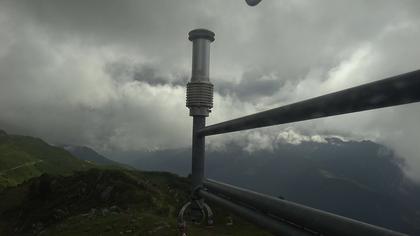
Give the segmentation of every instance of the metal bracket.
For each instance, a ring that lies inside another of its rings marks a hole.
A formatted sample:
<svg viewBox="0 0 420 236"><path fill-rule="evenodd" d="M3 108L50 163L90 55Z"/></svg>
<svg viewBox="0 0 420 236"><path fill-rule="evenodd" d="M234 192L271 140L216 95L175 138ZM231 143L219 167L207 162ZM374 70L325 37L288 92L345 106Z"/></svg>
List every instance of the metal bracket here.
<svg viewBox="0 0 420 236"><path fill-rule="evenodd" d="M186 225L187 222L191 222L197 224L201 224L206 221L207 221L207 225L213 225L214 222L213 217L213 212L208 204L206 204L202 199L198 199L196 200L192 200L186 203L181 209L178 215L178 225ZM202 216L198 216L199 213Z"/></svg>

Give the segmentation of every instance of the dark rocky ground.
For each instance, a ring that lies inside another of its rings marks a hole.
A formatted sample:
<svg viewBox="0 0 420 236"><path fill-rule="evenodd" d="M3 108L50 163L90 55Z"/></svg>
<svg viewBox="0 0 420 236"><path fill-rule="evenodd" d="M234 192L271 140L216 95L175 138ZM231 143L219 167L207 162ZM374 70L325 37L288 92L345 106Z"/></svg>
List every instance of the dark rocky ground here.
<svg viewBox="0 0 420 236"><path fill-rule="evenodd" d="M92 169L88 171L78 172L70 176L55 176L45 174L27 181L15 187L8 187L0 193L0 235L179 235L176 217L179 209L188 199L189 184L187 179L168 173ZM216 213L215 225L211 227L190 224L187 230L189 235L270 235L234 217L231 225L232 217L228 212L215 208Z"/></svg>

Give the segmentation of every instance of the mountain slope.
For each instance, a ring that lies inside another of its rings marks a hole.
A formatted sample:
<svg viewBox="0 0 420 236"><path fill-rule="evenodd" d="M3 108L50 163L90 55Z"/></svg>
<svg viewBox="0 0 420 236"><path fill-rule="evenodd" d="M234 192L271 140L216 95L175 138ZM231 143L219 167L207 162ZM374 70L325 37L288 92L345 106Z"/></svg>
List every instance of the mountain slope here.
<svg viewBox="0 0 420 236"><path fill-rule="evenodd" d="M157 235L161 236L170 235L180 235L177 228L176 217L179 209L188 200L190 184L188 180L169 173L160 173L120 170L91 169L68 176L61 176L43 175L26 182L18 186L0 192L0 235L63 235ZM266 236L270 235L239 219L233 217L234 225L226 225L232 218L228 213L218 208L212 208L217 212L215 220L215 226L209 227L189 224L188 235L246 235Z"/></svg>
<svg viewBox="0 0 420 236"><path fill-rule="evenodd" d="M26 136L14 135L9 135L3 131L0 134L0 187L13 186L33 177L39 176L44 173L57 174L70 174L74 171L79 170L85 170L94 166L93 165L84 161L79 160L63 149L52 146L40 139Z"/></svg>
<svg viewBox="0 0 420 236"><path fill-rule="evenodd" d="M4 132L0 132L0 160L2 187L0 191L0 235L96 235L179 235L176 221L176 217L181 206L188 201L190 184L188 180L169 173L156 173L135 171L123 168L110 168L95 164L76 158L64 149L52 146L37 138L15 135L9 135ZM216 207L217 215L215 219L216 225L210 228L205 226L193 225L187 230L189 235L258 235L263 236L268 234L243 221ZM96 156L95 160L105 161L94 152L84 149L81 153ZM225 223L231 223L233 218L234 225ZM106 163L115 163L111 161Z"/></svg>
<svg viewBox="0 0 420 236"><path fill-rule="evenodd" d="M66 150L72 154L74 156L81 160L90 162L98 165L115 166L120 166L123 165L115 161L113 161L100 154L94 150L88 147L84 146L79 146L63 145L62 148Z"/></svg>
<svg viewBox="0 0 420 236"><path fill-rule="evenodd" d="M373 224L412 234L420 234L420 185L405 177L402 169L404 164L400 158L396 157L392 151L383 146L370 141L351 141L345 142L338 139L329 139L327 143L303 142L298 145L284 143L280 143L272 150L261 150L250 153L234 143L227 145L227 149L208 151L206 159L206 176L210 178L247 188L275 196L281 196L289 200ZM125 153L117 155L120 161L150 170L163 170L185 175L189 173L191 153L189 149L178 149L149 152Z"/></svg>

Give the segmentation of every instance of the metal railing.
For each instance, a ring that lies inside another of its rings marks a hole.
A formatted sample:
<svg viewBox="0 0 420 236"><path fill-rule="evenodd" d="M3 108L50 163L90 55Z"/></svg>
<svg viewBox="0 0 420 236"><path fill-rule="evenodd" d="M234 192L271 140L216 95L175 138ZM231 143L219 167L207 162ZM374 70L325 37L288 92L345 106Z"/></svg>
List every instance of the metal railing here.
<svg viewBox="0 0 420 236"><path fill-rule="evenodd" d="M205 204L204 199L227 209L277 235L335 235L348 236L352 235L395 236L404 234L337 215L259 193L204 178L205 138L207 136L257 128L331 116L406 104L420 101L420 70L396 76L303 101L247 116L208 126L205 126L205 119L213 105L213 87L209 79L210 43L214 41L214 33L204 29L199 29L189 32L189 38L193 43L192 79L187 88L187 105L190 109L190 114L193 118L192 151L192 202L196 202L196 209L200 209L203 218L206 210L209 211L208 217L212 216L210 208ZM180 212L181 219L184 212Z"/></svg>

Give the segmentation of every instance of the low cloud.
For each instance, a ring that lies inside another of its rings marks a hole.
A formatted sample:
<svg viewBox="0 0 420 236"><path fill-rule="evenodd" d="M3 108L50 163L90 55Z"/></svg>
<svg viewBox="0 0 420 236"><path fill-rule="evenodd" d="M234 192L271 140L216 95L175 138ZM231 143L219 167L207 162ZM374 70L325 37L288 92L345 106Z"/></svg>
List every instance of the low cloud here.
<svg viewBox="0 0 420 236"><path fill-rule="evenodd" d="M38 136L52 143L89 145L99 149L134 150L178 147L190 145L191 131L191 119L185 106L185 85L189 78L191 66L191 44L186 38L188 31L195 28L208 28L216 32L216 40L211 47L211 79L215 86L215 106L208 120L210 124L268 109L417 69L420 62L418 42L420 37L420 3L416 1L319 1L264 1L256 8L250 8L242 1L169 1L165 0L147 1L130 0L121 2L105 1L26 0L20 1L5 0L0 2L0 127L8 132ZM418 151L420 109L418 104L403 106L296 123L222 136L209 137L209 144L222 146L222 140L238 137L246 141L242 144L249 151L264 148L270 149L273 142L285 142L322 141L323 137L335 135L352 139L371 139L389 146L406 159L408 175L420 179L420 159Z"/></svg>

